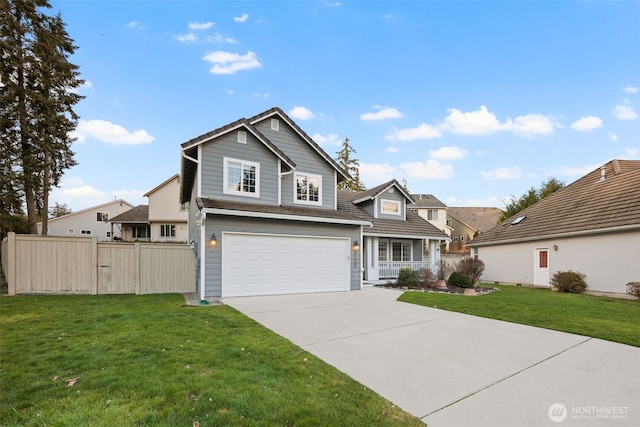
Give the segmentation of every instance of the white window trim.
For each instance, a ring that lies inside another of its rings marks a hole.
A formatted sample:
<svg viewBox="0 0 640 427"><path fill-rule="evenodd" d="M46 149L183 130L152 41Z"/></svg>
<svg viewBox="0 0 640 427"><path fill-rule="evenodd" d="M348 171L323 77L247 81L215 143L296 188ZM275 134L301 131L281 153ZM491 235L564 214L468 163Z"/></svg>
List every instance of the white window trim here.
<svg viewBox="0 0 640 427"><path fill-rule="evenodd" d="M388 215L401 216L402 214L402 205L400 201L394 200L385 199L381 199L381 204L380 202L381 210L381 214ZM385 211L384 206L385 203L388 203L393 204L397 206L397 212L391 212Z"/></svg>
<svg viewBox="0 0 640 427"><path fill-rule="evenodd" d="M271 130L278 131L279 131L279 120L274 118L272 118L270 124Z"/></svg>
<svg viewBox="0 0 640 427"><path fill-rule="evenodd" d="M246 131L238 131L237 138L237 142L242 144L246 144L247 142L247 135Z"/></svg>
<svg viewBox="0 0 640 427"><path fill-rule="evenodd" d="M322 176L320 175L301 172L295 172L293 180L293 198L295 204L299 204L315 206L322 206ZM313 201L297 200L297 179L300 175L305 177L318 179L319 183L318 201Z"/></svg>
<svg viewBox="0 0 640 427"><path fill-rule="evenodd" d="M237 195L247 197L260 198L260 163L225 157L224 156L223 163L223 194ZM230 162L239 163L243 166L251 166L255 167L256 175L256 189L255 193L241 191L231 190L228 189L228 165Z"/></svg>

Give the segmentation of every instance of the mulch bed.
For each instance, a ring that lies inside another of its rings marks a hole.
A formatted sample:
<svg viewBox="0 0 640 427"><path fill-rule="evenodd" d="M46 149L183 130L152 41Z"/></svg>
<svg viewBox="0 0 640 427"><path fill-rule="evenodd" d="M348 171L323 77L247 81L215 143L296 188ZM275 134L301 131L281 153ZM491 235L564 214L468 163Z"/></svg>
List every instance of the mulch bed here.
<svg viewBox="0 0 640 427"><path fill-rule="evenodd" d="M434 288L428 287L410 288L392 285L384 285L380 287L389 289L393 289L401 291L425 292L432 293L439 293L458 294L463 295L465 288L454 286L449 286L445 288ZM484 295L499 290L499 289L491 287L481 286L475 286L474 288L478 296Z"/></svg>

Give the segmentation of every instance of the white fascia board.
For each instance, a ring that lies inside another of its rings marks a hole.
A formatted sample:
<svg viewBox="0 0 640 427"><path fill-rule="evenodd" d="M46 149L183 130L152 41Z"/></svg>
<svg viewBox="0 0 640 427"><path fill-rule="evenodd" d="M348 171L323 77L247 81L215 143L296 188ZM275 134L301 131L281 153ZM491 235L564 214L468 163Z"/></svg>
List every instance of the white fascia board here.
<svg viewBox="0 0 640 427"><path fill-rule="evenodd" d="M352 225L363 225L372 226L372 223L364 220L351 220L335 218L324 218L307 216L271 213L267 213L247 211L242 211L213 208L203 208L202 211L205 214L224 215L240 217L248 217L266 219L282 219L286 220L299 221L323 223L343 224Z"/></svg>
<svg viewBox="0 0 640 427"><path fill-rule="evenodd" d="M578 231L574 232L560 233L522 238L502 240L483 243L474 243L470 242L465 244L465 246L472 247L492 246L506 244L536 241L558 238L576 237L583 236L629 231L640 230L640 224L626 225L628 226L611 227L599 229Z"/></svg>

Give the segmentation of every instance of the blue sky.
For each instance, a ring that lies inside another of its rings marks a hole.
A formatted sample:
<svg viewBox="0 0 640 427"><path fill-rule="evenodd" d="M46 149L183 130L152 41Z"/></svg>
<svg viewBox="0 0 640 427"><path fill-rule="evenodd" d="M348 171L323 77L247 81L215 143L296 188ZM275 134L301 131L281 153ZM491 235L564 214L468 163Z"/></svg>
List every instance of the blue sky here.
<svg viewBox="0 0 640 427"><path fill-rule="evenodd" d="M79 65L86 84L79 92L87 97L75 107L81 117L73 146L79 164L65 173L61 187L52 191L51 202L65 203L75 211L121 197L135 204L147 203L143 194L179 171L180 143L238 119L252 116L274 106L282 108L333 157L346 136L357 151L363 182L368 188L393 178L406 180L411 193L431 193L449 206L504 206L504 202L553 176L567 184L613 158L640 159L640 2L556 1L452 1L280 1L101 1L53 0L53 13L60 12L78 49L71 61Z"/></svg>

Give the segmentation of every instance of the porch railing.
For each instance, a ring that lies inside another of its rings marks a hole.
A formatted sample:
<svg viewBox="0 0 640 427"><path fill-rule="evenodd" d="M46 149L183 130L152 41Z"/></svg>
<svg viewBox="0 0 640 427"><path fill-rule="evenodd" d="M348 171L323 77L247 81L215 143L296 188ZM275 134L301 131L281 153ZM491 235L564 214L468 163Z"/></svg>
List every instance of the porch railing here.
<svg viewBox="0 0 640 427"><path fill-rule="evenodd" d="M379 262L379 279L395 279L398 277L400 269L405 268L410 268L415 271L419 271L421 269L430 269L435 276L438 273L437 266L429 262L419 261L421 262L409 261L393 261L389 262Z"/></svg>

